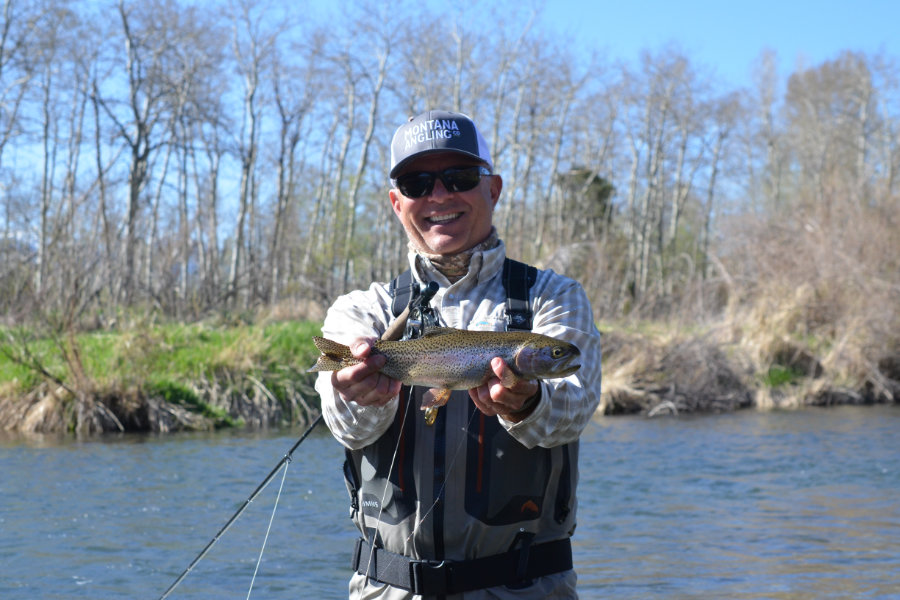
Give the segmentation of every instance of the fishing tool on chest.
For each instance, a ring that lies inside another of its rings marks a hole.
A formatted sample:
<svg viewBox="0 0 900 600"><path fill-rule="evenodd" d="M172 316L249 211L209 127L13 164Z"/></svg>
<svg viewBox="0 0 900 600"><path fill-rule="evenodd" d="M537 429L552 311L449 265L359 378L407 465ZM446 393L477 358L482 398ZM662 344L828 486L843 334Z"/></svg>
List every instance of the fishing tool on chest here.
<svg viewBox="0 0 900 600"><path fill-rule="evenodd" d="M418 295L411 301L409 315L402 340L409 340L419 338L423 336L427 328L433 328L438 326L438 321L430 302L439 289L438 282L432 281L427 284L423 284ZM433 406L426 409L424 417L425 421L429 426L434 424L439 406Z"/></svg>
<svg viewBox="0 0 900 600"><path fill-rule="evenodd" d="M280 497L287 471L287 467L292 460L293 453L299 446L323 420L321 413L308 427L290 449L218 532L162 595L159 600L165 600L207 554L212 548L237 520L247 508L268 485L280 470L284 467L281 482L266 532L247 595L249 600L268 537Z"/></svg>
<svg viewBox="0 0 900 600"><path fill-rule="evenodd" d="M439 284L434 281L423 284L419 284L410 278L409 282L394 280L391 284L391 291L394 295L397 285L401 285L405 288L399 291L395 296L395 302L402 302L404 298L408 298L408 302L403 309L382 336L382 340L395 340L400 339L404 341L422 337L427 329L438 327L438 320L434 310L430 305L431 300L439 290ZM431 407L425 411L425 419L427 424L432 425L436 417L438 407ZM398 305L391 308L396 309Z"/></svg>

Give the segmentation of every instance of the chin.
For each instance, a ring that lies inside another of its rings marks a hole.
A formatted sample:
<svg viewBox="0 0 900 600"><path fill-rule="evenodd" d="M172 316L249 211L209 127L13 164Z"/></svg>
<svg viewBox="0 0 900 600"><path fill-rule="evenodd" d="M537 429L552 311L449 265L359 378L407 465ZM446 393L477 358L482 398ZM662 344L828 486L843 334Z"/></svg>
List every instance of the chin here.
<svg viewBox="0 0 900 600"><path fill-rule="evenodd" d="M458 253L465 249L465 240L451 238L446 236L438 236L440 237L424 238L424 246L431 252L435 254L445 255Z"/></svg>
<svg viewBox="0 0 900 600"><path fill-rule="evenodd" d="M433 246L429 245L428 247L430 253L443 256L448 256L460 253L465 249L461 246Z"/></svg>

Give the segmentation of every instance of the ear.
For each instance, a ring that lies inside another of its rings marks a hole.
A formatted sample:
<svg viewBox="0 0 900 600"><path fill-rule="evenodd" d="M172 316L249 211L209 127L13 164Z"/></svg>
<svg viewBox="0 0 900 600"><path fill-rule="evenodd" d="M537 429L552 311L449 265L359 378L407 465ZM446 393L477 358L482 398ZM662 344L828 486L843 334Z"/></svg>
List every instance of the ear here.
<svg viewBox="0 0 900 600"><path fill-rule="evenodd" d="M392 188L389 192L389 196L395 215L400 219L402 211L401 204L401 196L399 192L396 188Z"/></svg>
<svg viewBox="0 0 900 600"><path fill-rule="evenodd" d="M496 174L491 176L490 190L492 205L494 208L499 200L500 194L502 190L503 184L502 177Z"/></svg>

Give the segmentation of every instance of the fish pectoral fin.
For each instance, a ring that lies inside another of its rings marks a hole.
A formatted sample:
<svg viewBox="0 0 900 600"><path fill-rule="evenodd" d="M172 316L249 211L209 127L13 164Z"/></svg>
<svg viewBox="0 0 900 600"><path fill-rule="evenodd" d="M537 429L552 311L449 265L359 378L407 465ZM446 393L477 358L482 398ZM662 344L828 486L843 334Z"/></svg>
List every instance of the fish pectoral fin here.
<svg viewBox="0 0 900 600"><path fill-rule="evenodd" d="M421 410L439 407L445 405L448 401L452 392L450 389L442 388L431 388L423 394L422 399Z"/></svg>

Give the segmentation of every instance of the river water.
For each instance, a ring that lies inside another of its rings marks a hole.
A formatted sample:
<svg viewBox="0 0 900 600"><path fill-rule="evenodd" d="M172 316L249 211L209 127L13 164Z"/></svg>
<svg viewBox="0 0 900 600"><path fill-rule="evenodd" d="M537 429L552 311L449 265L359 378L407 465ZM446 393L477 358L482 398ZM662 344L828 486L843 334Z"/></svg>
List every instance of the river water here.
<svg viewBox="0 0 900 600"><path fill-rule="evenodd" d="M900 598L900 406L876 406L662 418L613 417L592 422L583 435L575 556L581 598L649 599L789 599ZM86 440L0 437L0 595L1 599L160 598L292 446L299 430L261 433L229 432L159 436L129 435ZM341 474L342 451L322 427L300 445L293 458L175 590L169 598L256 598L346 598L347 563L355 533L348 518L348 502ZM250 584L284 474L283 487L255 582Z"/></svg>

